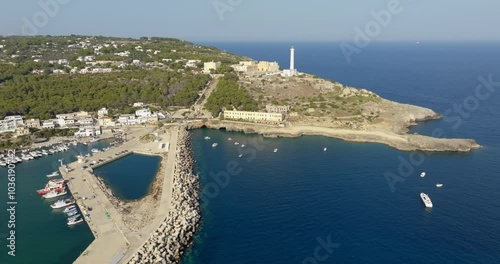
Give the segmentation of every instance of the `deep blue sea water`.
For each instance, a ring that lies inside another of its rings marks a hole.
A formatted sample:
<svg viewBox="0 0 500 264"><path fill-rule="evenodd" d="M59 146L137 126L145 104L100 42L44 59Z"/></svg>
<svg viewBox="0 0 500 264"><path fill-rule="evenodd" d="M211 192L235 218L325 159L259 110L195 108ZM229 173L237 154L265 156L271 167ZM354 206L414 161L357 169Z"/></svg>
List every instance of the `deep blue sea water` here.
<svg viewBox="0 0 500 264"><path fill-rule="evenodd" d="M392 263L500 263L500 164L497 160L500 156L500 86L495 86L488 98L479 100L475 94L481 76L500 82L500 44L456 43L386 43L372 44L357 55L353 55L351 64L346 62L337 44L319 43L204 43L260 60L278 61L283 69L288 67L289 47L293 44L296 50L296 66L299 70L354 86L371 90L390 100L424 106L446 115L446 119L422 123L411 131L428 135L440 130L448 137L475 138L485 148L469 153L442 153L402 152L380 144L353 143L322 137L304 137L292 139L265 139L261 136L202 129L194 132L193 141L197 172L201 175L204 197L211 197L203 210L203 224L195 239L194 245L184 259L184 263ZM395 184L393 193L384 175L390 172L399 175L398 170L403 161L415 160L408 177ZM434 208L426 210L419 198L420 191L428 193L434 204ZM254 160L251 152L238 159L241 148L234 141L245 142L247 150L256 149ZM221 175L221 171L240 172L229 176L229 183L210 175ZM464 101L471 110L461 114L454 110L456 105L464 105ZM336 246L327 251L320 246L329 240ZM263 147L255 148L249 143L254 139ZM425 178L418 177L422 170L428 172ZM437 182L445 184L439 189L434 186ZM211 147L212 142L220 143L215 149ZM202 139L207 135L211 137L209 141ZM424 157L422 162L414 159Z"/></svg>
<svg viewBox="0 0 500 264"><path fill-rule="evenodd" d="M113 191L116 196L125 200L135 200L144 197L149 191L152 183L158 171L162 157L154 156L148 156L136 154L132 154L97 168L93 171L95 175L103 178L106 183Z"/></svg>

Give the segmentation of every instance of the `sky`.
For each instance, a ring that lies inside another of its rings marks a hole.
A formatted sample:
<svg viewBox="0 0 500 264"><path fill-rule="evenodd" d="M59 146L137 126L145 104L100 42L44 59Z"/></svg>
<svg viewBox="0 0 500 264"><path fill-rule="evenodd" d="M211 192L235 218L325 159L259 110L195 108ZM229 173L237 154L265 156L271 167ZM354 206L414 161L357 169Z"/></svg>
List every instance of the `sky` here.
<svg viewBox="0 0 500 264"><path fill-rule="evenodd" d="M188 0L179 1L163 0L122 0L118 1L86 0L3 0L0 12L0 35L95 35L137 38L143 36L172 37L192 41L354 41L364 36L376 41L500 41L500 0L438 0L316 0L312 1L296 0Z"/></svg>

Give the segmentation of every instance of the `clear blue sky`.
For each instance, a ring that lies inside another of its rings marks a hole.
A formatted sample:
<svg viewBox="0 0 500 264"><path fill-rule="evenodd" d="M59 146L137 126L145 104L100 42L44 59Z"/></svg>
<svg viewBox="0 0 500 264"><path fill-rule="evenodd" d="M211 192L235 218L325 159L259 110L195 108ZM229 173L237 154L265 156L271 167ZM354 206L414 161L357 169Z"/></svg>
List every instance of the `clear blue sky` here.
<svg viewBox="0 0 500 264"><path fill-rule="evenodd" d="M117 1L99 0L7 0L2 2L0 13L0 35L36 34L64 35L73 34L129 37L152 36L173 37L193 41L328 41L354 40L356 26L363 29L367 23L374 20L369 11L385 10L390 0L317 0L311 1L299 0L182 0L177 1L165 0L125 0ZM479 0L475 1L455 0L400 0L402 11L392 17L391 22L373 39L383 41L470 40L475 41L500 41L500 0ZM40 3L60 3L58 12L44 11ZM219 16L213 4L217 1L232 8Z"/></svg>

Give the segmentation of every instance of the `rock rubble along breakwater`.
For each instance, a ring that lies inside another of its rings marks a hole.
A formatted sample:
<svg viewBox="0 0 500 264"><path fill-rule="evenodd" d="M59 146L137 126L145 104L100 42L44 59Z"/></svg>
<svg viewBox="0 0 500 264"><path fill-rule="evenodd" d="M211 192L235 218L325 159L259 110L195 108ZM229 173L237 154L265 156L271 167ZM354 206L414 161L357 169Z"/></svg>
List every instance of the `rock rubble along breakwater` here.
<svg viewBox="0 0 500 264"><path fill-rule="evenodd" d="M185 248L192 245L192 238L200 223L199 191L200 185L198 176L193 174L193 165L194 161L191 151L191 135L185 128L181 127L178 136L178 151L176 155L175 167L173 179L171 207L165 220L131 259L129 264L150 263L179 263Z"/></svg>

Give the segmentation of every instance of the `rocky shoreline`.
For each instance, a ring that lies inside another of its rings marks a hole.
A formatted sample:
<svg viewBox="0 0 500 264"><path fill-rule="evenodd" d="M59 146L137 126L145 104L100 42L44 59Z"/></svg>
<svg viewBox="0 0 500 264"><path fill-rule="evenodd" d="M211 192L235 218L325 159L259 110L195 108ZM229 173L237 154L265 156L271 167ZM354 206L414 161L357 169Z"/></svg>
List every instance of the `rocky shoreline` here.
<svg viewBox="0 0 500 264"><path fill-rule="evenodd" d="M146 263L179 263L186 247L192 246L192 238L199 225L201 217L199 203L199 193L200 185L198 176L193 174L193 169L194 161L191 150L191 135L184 127L180 127L178 137L178 151L176 155L175 169L173 177L172 197L171 208L166 218L162 223L132 258L129 263L133 264Z"/></svg>
<svg viewBox="0 0 500 264"><path fill-rule="evenodd" d="M441 134L434 137L413 134L397 133L391 131L379 130L356 130L341 128L333 128L314 126L302 126L298 125L282 127L252 123L222 120L224 121L214 121L210 120L206 121L191 122L187 128L194 129L205 127L213 129L224 129L228 131L242 132L248 134L260 134L266 137L298 137L306 135L331 137L354 142L381 143L403 151L435 151L442 152L446 151L457 152L467 152L483 147L471 139L456 139L440 138ZM431 116L426 118L416 118L408 122L412 122L439 118L439 116ZM406 127L411 124L407 123Z"/></svg>

